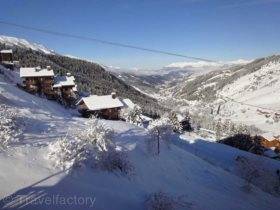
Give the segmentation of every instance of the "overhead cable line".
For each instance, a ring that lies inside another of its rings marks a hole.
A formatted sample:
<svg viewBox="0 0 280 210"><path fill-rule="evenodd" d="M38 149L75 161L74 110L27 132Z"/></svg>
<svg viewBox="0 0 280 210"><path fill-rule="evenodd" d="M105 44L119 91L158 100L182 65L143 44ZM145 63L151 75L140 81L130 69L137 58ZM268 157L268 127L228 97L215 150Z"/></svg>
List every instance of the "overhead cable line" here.
<svg viewBox="0 0 280 210"><path fill-rule="evenodd" d="M0 19L0 24L8 25L11 26L28 30L35 31L52 35L64 37L73 38L86 41L90 41L107 45L115 46L120 47L127 48L144 51L154 53L162 54L172 56L185 58L195 60L210 62L216 62L213 60L198 57L190 56L172 52L161 50L147 48L128 44L104 40L92 37L88 37L84 36L71 34L67 33L49 30L48 29L38 28L30 26L18 24L1 20Z"/></svg>

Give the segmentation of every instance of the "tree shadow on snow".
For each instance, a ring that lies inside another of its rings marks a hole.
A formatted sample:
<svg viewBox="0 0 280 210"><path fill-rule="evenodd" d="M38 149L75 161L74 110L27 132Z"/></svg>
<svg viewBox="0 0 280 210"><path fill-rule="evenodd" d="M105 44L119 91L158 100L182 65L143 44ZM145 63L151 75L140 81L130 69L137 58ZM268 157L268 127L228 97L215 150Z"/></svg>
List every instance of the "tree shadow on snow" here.
<svg viewBox="0 0 280 210"><path fill-rule="evenodd" d="M23 188L8 196L7 196L0 200L0 209L10 209L17 210L15 209L32 210L57 210L66 209L73 210L84 209L82 210L90 209L94 209L95 198L94 194L90 193L86 191L76 190L77 185L73 179L71 173L66 174L59 182L51 186L44 186L44 182L49 180L57 176L62 175L66 172L64 171L60 171L41 180L27 187Z"/></svg>

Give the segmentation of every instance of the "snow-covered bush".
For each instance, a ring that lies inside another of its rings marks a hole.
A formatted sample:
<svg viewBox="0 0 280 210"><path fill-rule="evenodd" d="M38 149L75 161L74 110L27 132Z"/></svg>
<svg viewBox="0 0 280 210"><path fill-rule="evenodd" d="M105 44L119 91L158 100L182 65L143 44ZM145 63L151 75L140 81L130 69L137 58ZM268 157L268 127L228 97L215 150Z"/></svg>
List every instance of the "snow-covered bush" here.
<svg viewBox="0 0 280 210"><path fill-rule="evenodd" d="M161 141L166 144L168 145L169 141L170 141L169 138L171 134L173 129L171 123L170 123L168 118L162 117L164 118L157 119L151 122L148 127L149 132L151 136L151 137L148 141L148 148L152 153L153 151L154 153L155 149L158 156L160 153L160 143Z"/></svg>
<svg viewBox="0 0 280 210"><path fill-rule="evenodd" d="M258 187L264 191L269 193L275 196L280 196L280 176L279 172L276 171L278 170L273 171L272 169L268 168L263 160L263 157L253 157L237 156L235 160L236 160L236 165L235 169L238 175L242 177L245 181L244 189L250 192L252 188L252 184Z"/></svg>
<svg viewBox="0 0 280 210"><path fill-rule="evenodd" d="M19 127L16 122L17 122L17 120L16 113L7 106L3 104L0 104L0 151L3 150L7 149L7 148L11 143L15 142L17 137L21 132Z"/></svg>
<svg viewBox="0 0 280 210"><path fill-rule="evenodd" d="M136 105L136 106L133 107L135 108L130 108L122 109L120 115L121 113L121 117L127 122L140 126L142 126L143 122L141 115L142 115L142 111L140 107Z"/></svg>
<svg viewBox="0 0 280 210"><path fill-rule="evenodd" d="M260 171L258 166L255 162L251 161L247 158L243 156L239 156L235 159L237 163L236 165L237 169L237 171L245 181L244 189L251 192L252 182L260 176Z"/></svg>
<svg viewBox="0 0 280 210"><path fill-rule="evenodd" d="M91 146L94 150L99 151L107 151L109 146L113 143L112 142L111 140L113 132L103 123L99 122L96 118L92 117L87 121L85 129L79 130L76 134L76 138L77 138L82 141Z"/></svg>
<svg viewBox="0 0 280 210"><path fill-rule="evenodd" d="M192 203L186 202L184 198L185 197L175 197L168 194L164 192L160 191L159 192L153 193L149 195L145 202L145 206L147 210L169 210L186 209L190 209L192 205Z"/></svg>
<svg viewBox="0 0 280 210"><path fill-rule="evenodd" d="M275 123L279 123L280 121L280 114L278 113L274 113L273 118L273 119Z"/></svg>
<svg viewBox="0 0 280 210"><path fill-rule="evenodd" d="M84 165L86 161L90 162L94 162L99 152L103 151L107 151L111 144L112 144L111 139L111 131L103 124L98 122L97 118L91 118L87 123L85 129L79 130L77 129L75 130L65 138L60 139L59 140L49 145L50 150L49 154L49 158L55 160L55 166L60 167L64 169L69 168L76 166L80 166Z"/></svg>
<svg viewBox="0 0 280 210"><path fill-rule="evenodd" d="M134 169L131 163L128 158L127 154L125 152L119 151L114 148L110 148L108 151L104 151L99 153L96 163L99 168L103 170L110 171L108 172L119 171L126 175L131 175Z"/></svg>
<svg viewBox="0 0 280 210"><path fill-rule="evenodd" d="M90 154L89 151L87 151L85 143L79 140L70 140L65 137L66 138L61 138L59 139L55 142L50 144L49 147L49 153L48 155L50 159L54 161L54 165L63 169L69 169L73 167L80 167L84 165L84 162Z"/></svg>
<svg viewBox="0 0 280 210"><path fill-rule="evenodd" d="M178 119L177 114L174 112L170 112L170 115L169 113L168 118L174 132L176 132L181 133L182 131L182 126Z"/></svg>
<svg viewBox="0 0 280 210"><path fill-rule="evenodd" d="M222 126L221 121L221 120L220 118L216 124L215 131L215 133L216 139L219 140L222 138L223 134Z"/></svg>
<svg viewBox="0 0 280 210"><path fill-rule="evenodd" d="M241 150L247 151L258 155L263 155L266 150L266 149L263 145L263 138L260 136L251 136L247 134L236 134L236 135L224 138L224 139L217 141L220 143L224 144L237 148Z"/></svg>
<svg viewBox="0 0 280 210"><path fill-rule="evenodd" d="M182 127L182 131L185 131L190 132L194 130L193 126L192 125L192 119L190 115L189 111L186 111L184 115L184 117L181 121L180 123ZM197 125L197 129L199 130L200 125Z"/></svg>
<svg viewBox="0 0 280 210"><path fill-rule="evenodd" d="M112 131L103 124L99 122L96 118L91 118L87 123L86 128L81 130L76 130L65 138L61 138L56 141L49 146L50 151L48 155L50 159L54 160L54 165L63 169L70 169L74 167L94 166L94 167L112 172L113 171L120 171L125 174L130 174L133 169L132 165L129 161L125 152L117 151L115 146L111 140L112 136Z"/></svg>

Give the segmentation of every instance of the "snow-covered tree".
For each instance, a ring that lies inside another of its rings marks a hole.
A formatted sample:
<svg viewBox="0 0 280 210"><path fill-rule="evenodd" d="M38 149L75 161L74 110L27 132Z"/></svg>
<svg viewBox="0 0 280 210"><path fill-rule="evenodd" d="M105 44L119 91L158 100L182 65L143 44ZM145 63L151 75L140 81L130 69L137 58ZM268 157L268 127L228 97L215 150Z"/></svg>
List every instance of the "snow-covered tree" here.
<svg viewBox="0 0 280 210"><path fill-rule="evenodd" d="M97 118L90 118L86 124L85 129L81 130L76 129L66 137L61 139L50 145L49 157L55 161L55 165L65 169L65 168L69 168L75 166L82 166L86 160L91 160L91 161L95 160L99 153L102 152L108 151L108 148L112 145L111 138L112 131L107 128L104 124L98 122Z"/></svg>
<svg viewBox="0 0 280 210"><path fill-rule="evenodd" d="M236 169L238 174L245 180L245 184L244 187L247 191L251 191L252 183L254 183L257 178L260 177L261 170L260 169L259 163L256 161L251 160L246 157L242 156L237 156L235 160L236 160Z"/></svg>
<svg viewBox="0 0 280 210"><path fill-rule="evenodd" d="M186 197L184 196L173 196L166 193L162 191L158 191L149 195L148 196L145 202L145 209L150 210L167 210L186 209L191 209L191 208L193 204L189 202L186 201Z"/></svg>
<svg viewBox="0 0 280 210"><path fill-rule="evenodd" d="M192 122L191 116L188 110L187 112L186 110L184 118L181 122L180 125L181 123L182 129L183 131L187 131L189 132L193 131L192 123L191 120ZM199 128L199 125L196 126Z"/></svg>
<svg viewBox="0 0 280 210"><path fill-rule="evenodd" d="M239 124L238 126L237 124L236 130L237 134L246 134L250 135L250 132L247 126L243 124Z"/></svg>
<svg viewBox="0 0 280 210"><path fill-rule="evenodd" d="M80 141L81 140L90 145L96 149L100 151L107 151L111 143L112 130L111 130L104 124L100 122L94 117L93 117L89 119L86 124L86 128L77 133L77 137Z"/></svg>
<svg viewBox="0 0 280 210"><path fill-rule="evenodd" d="M215 131L216 139L219 140L222 138L223 134L222 129L222 125L221 120L220 118L216 124Z"/></svg>
<svg viewBox="0 0 280 210"><path fill-rule="evenodd" d="M93 166L100 169L110 171L119 171L127 175L131 172L133 168L125 152L118 151L115 146L111 140L112 136L112 131L103 124L99 122L96 118L91 118L86 124L85 129L81 130L75 130L64 138L60 138L49 146L49 158L54 161L54 165L63 169L71 169L75 167L82 167L88 165Z"/></svg>
<svg viewBox="0 0 280 210"><path fill-rule="evenodd" d="M17 136L19 135L21 131L16 122L17 122L16 116L16 112L12 110L7 106L3 104L0 104L0 151L3 150L7 149L7 148L11 143L16 141Z"/></svg>
<svg viewBox="0 0 280 210"><path fill-rule="evenodd" d="M97 158L96 165L97 167L110 172L117 171L118 171L126 175L131 175L134 169L133 166L129 160L127 155L126 152L122 151L116 150L116 148L110 147L108 151L102 152L100 152Z"/></svg>
<svg viewBox="0 0 280 210"><path fill-rule="evenodd" d="M136 105L132 108L130 108L122 109L121 114L122 118L126 120L126 122L132 123L137 125L140 126L142 125L143 121L141 115L142 115L142 111L140 107Z"/></svg>
<svg viewBox="0 0 280 210"><path fill-rule="evenodd" d="M63 169L70 169L73 167L80 167L85 164L84 163L84 162L91 153L87 150L85 142L73 140L69 140L66 136L65 138L61 138L54 142L49 145L49 153L48 155L50 159L54 161L54 165Z"/></svg>
<svg viewBox="0 0 280 210"><path fill-rule="evenodd" d="M172 132L172 126L168 118L162 117L162 118L152 121L148 127L148 129L150 133L152 138L151 139L148 143L149 149L150 149L154 150L154 146L155 146L153 143L156 142L156 150L158 155L160 154L160 142L167 143L169 142L169 137Z"/></svg>
<svg viewBox="0 0 280 210"><path fill-rule="evenodd" d="M169 113L168 118L174 132L181 133L182 131L182 126L178 119L177 114L174 112L170 112L170 115Z"/></svg>

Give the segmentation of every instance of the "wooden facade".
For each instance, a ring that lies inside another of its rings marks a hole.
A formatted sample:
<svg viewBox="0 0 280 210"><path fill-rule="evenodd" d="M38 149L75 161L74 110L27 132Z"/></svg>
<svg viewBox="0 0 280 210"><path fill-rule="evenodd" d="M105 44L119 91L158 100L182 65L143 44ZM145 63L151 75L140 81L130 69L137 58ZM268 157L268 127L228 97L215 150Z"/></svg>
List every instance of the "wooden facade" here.
<svg viewBox="0 0 280 210"><path fill-rule="evenodd" d="M1 51L0 52L0 61L1 65L5 66L7 68L12 70L14 69L14 65L13 56L12 50L3 50Z"/></svg>
<svg viewBox="0 0 280 210"><path fill-rule="evenodd" d="M1 51L0 54L0 61L1 63L6 62L11 62L12 64L13 60L13 53L11 52L5 52Z"/></svg>
<svg viewBox="0 0 280 210"><path fill-rule="evenodd" d="M111 120L119 120L120 118L120 113L121 107L113 108L109 108L97 110L89 110L85 103L82 101L83 102L79 103L78 108L79 113L81 113L83 117L88 117L95 116L99 118Z"/></svg>
<svg viewBox="0 0 280 210"><path fill-rule="evenodd" d="M46 95L46 97L50 99L54 99L55 97L55 93L53 89L53 81L54 83L53 77L25 77L23 83L25 90L33 94L39 93L37 94L42 94Z"/></svg>
<svg viewBox="0 0 280 210"><path fill-rule="evenodd" d="M72 89L76 86L63 86L61 87L55 87L53 88L56 96L57 98L62 99L65 104L65 105L69 106L73 106L76 100L76 94L74 90Z"/></svg>

